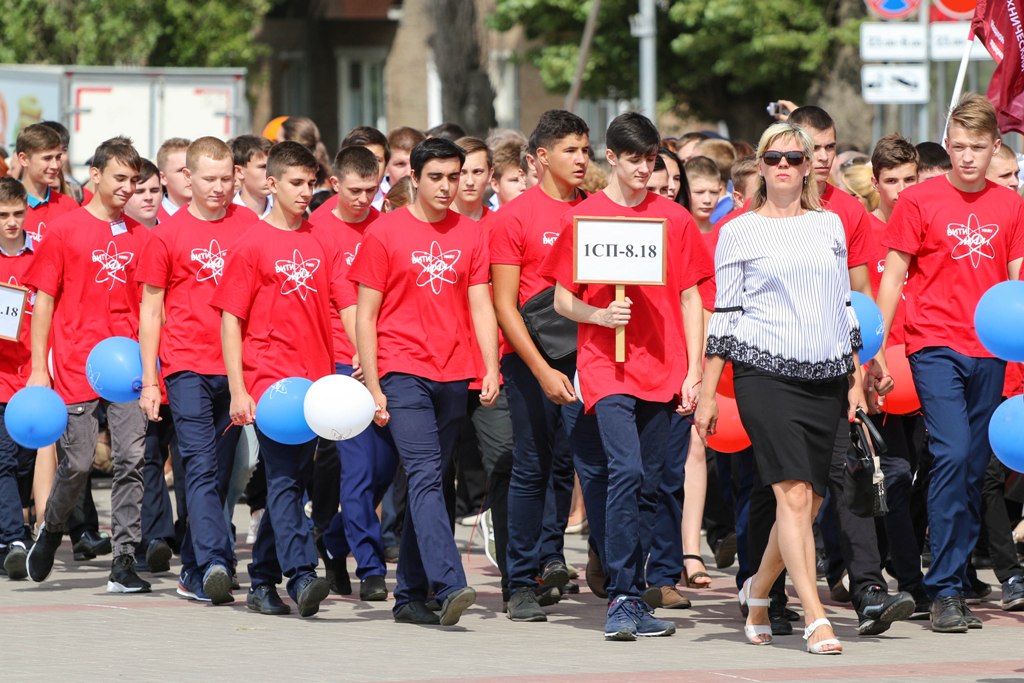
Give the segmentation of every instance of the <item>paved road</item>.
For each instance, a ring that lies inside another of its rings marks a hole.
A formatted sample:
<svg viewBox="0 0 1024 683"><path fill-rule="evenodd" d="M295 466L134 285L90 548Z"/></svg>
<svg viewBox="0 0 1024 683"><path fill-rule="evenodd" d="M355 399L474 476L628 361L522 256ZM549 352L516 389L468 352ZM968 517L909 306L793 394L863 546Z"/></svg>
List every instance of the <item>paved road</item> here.
<svg viewBox="0 0 1024 683"><path fill-rule="evenodd" d="M109 561L72 562L69 542L63 543L52 578L43 584L0 580L0 681L241 681L414 681L607 683L640 682L720 683L734 681L859 681L913 683L1024 681L1024 613L1007 614L988 602L975 611L984 619L984 630L939 636L927 630L927 622L901 622L881 637L857 638L853 613L843 606L827 605L846 652L840 657L814 657L803 652L800 636L780 638L766 648L744 643L731 574L713 571L714 589L691 594L693 610L658 613L678 624L676 636L628 643L603 642L604 604L586 590L552 609L549 623L515 624L503 617L497 575L480 552L478 536L465 561L471 583L479 592L478 602L455 627L420 627L393 623L389 603L365 603L332 595L314 619L262 616L246 612L243 596L233 606L213 607L188 602L175 596L175 574L153 576L154 592L148 595L109 595L104 592ZM586 545L579 536L569 536L568 559L582 569ZM108 518L109 491L96 491L102 519ZM470 530L459 528L459 542L465 556ZM243 530L248 509L238 507L237 526ZM242 544L243 562L248 559L248 547Z"/></svg>

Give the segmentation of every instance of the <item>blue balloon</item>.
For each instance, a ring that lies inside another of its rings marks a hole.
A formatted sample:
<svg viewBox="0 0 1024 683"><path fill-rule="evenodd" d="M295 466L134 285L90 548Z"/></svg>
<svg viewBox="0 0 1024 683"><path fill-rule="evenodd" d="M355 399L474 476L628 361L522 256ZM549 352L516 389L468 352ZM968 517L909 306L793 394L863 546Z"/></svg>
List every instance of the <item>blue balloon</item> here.
<svg viewBox="0 0 1024 683"><path fill-rule="evenodd" d="M1004 360L1015 362L1024 362L1024 282L1014 280L999 283L990 288L980 299L975 311L974 321L978 338L986 349L995 356Z"/></svg>
<svg viewBox="0 0 1024 683"><path fill-rule="evenodd" d="M267 436L273 440L283 444L294 445L306 443L316 438L316 434L309 426L306 420L304 410L304 399L313 382L304 377L289 377L278 381L265 390L257 405L255 420L258 428Z"/></svg>
<svg viewBox="0 0 1024 683"><path fill-rule="evenodd" d="M93 348L88 357L86 371L88 382L95 392L105 400L117 403L138 400L142 386L142 365L140 347L138 342L129 338L117 336L108 338L100 342Z"/></svg>
<svg viewBox="0 0 1024 683"><path fill-rule="evenodd" d="M861 363L865 363L875 356L881 347L884 333L884 324L881 311L872 299L859 292L851 292L851 301L859 322L863 346L859 353L859 359Z"/></svg>
<svg viewBox="0 0 1024 683"><path fill-rule="evenodd" d="M1024 472L1024 396L1016 396L1003 402L996 410L991 419L989 426L989 440L992 451L1004 465L1017 472Z"/></svg>
<svg viewBox="0 0 1024 683"><path fill-rule="evenodd" d="M34 386L21 389L10 399L4 414L5 427L13 440L22 447L30 449L42 448L58 441L66 429L68 418L66 405L57 392L47 387Z"/></svg>

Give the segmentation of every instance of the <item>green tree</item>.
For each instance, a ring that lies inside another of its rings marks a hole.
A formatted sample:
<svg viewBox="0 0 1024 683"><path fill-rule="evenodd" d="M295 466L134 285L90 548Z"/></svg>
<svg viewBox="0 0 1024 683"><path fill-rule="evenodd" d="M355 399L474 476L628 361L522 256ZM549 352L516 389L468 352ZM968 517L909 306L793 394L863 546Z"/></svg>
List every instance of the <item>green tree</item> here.
<svg viewBox="0 0 1024 683"><path fill-rule="evenodd" d="M118 0L7 0L0 16L0 63L150 66L247 66L263 53L264 48L252 39L272 4L272 0Z"/></svg>
<svg viewBox="0 0 1024 683"><path fill-rule="evenodd" d="M856 40L858 21L838 12L839 6L850 5L849 0L672 0L658 3L658 84L662 103L675 110L726 122L734 136L755 137L768 121L763 109L768 102L782 97L800 102L837 49ZM520 25L537 46L526 56L539 68L545 86L554 92L568 90L576 63L583 23L590 8L589 0L499 0L490 25L501 31ZM638 44L629 31L629 16L638 11L638 0L603 0L598 28L586 69L583 92L588 97L632 97L637 94Z"/></svg>

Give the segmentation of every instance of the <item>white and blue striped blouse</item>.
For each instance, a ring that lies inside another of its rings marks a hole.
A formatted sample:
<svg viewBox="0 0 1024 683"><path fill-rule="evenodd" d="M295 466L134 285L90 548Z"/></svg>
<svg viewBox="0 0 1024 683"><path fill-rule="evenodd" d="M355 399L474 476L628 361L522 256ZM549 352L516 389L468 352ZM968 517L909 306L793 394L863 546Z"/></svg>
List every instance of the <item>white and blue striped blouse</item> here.
<svg viewBox="0 0 1024 683"><path fill-rule="evenodd" d="M715 255L717 296L715 313L710 318L706 356L718 356L747 364L772 375L807 381L824 381L845 375L853 371L852 348L860 348L860 333L855 313L851 307L846 240L840 217L829 211L809 211L799 217L771 218L748 212L730 221L721 230Z"/></svg>

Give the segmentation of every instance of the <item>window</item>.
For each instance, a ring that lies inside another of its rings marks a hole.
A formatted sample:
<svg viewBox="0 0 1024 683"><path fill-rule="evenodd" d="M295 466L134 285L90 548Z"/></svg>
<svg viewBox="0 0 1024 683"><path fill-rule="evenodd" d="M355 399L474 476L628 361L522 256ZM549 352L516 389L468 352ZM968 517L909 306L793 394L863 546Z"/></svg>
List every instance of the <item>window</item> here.
<svg viewBox="0 0 1024 683"><path fill-rule="evenodd" d="M387 130L384 93L384 72L387 53L382 49L365 48L367 49L344 49L336 51L338 83L338 109L339 139L343 138L352 128L362 125L372 126L383 131Z"/></svg>

